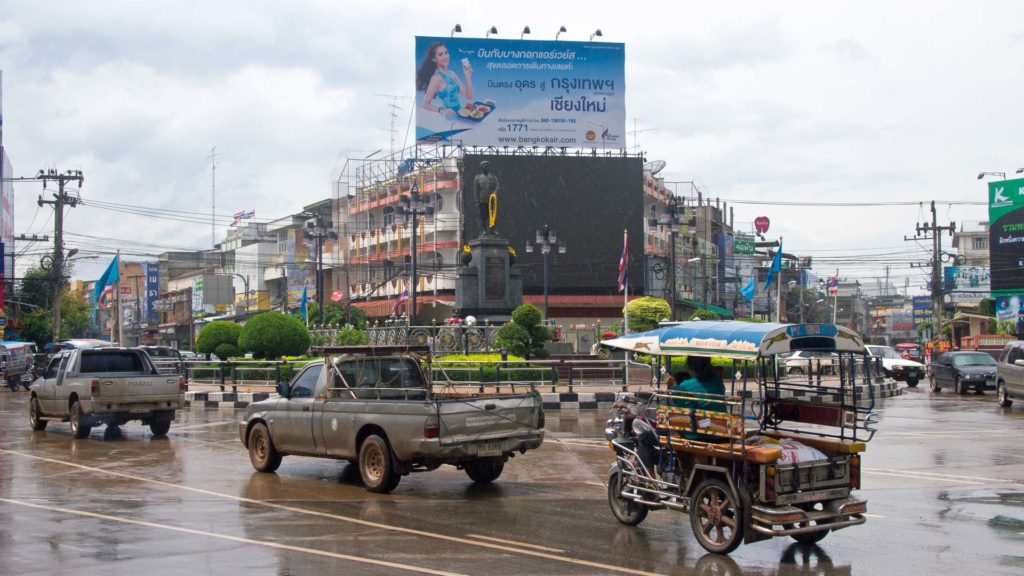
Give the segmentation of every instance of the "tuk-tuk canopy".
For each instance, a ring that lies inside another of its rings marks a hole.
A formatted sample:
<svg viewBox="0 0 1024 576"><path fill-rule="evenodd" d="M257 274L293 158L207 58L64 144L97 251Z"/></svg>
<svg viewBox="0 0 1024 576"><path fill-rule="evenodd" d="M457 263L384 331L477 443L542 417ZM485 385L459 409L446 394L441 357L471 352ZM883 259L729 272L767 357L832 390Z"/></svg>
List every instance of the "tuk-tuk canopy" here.
<svg viewBox="0 0 1024 576"><path fill-rule="evenodd" d="M736 359L753 359L759 357L766 357L797 350L813 350L864 353L864 342L860 335L849 329L831 324L790 324L703 320L670 324L649 331L627 335L602 341L602 346L655 355L720 357Z"/></svg>

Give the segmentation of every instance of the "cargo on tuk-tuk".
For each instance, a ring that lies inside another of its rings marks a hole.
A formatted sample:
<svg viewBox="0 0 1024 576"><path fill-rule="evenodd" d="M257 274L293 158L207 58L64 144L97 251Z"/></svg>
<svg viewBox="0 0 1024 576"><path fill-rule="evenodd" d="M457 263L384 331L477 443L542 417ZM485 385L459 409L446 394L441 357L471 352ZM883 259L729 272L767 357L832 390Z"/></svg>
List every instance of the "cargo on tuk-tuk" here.
<svg viewBox="0 0 1024 576"><path fill-rule="evenodd" d="M617 458L609 470L608 497L613 516L626 525L638 525L652 510L670 509L688 514L696 540L708 551L727 555L743 542L749 543L784 535L805 543L817 543L830 532L865 522L866 502L852 494L861 487L861 453L875 432L874 396L870 384L872 369L861 337L849 329L829 324L794 325L729 321L694 321L666 324L658 329L603 341L601 345L651 356L653 388L648 398L620 397L605 433ZM695 392L690 384L672 390L661 384L660 373L672 371L671 359L686 356L713 358L719 374L709 378L725 386L725 394ZM836 371L827 377L785 376L777 355L801 350L836 353Z"/></svg>

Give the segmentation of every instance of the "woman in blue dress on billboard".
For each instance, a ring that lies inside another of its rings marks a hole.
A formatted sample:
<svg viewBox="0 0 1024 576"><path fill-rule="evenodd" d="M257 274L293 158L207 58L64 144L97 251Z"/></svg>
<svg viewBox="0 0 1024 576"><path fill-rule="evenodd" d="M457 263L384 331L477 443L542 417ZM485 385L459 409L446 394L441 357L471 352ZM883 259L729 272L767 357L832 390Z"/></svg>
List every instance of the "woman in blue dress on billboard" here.
<svg viewBox="0 0 1024 576"><path fill-rule="evenodd" d="M457 74L449 69L450 55L446 46L440 42L434 42L429 45L424 59L416 73L416 90L426 92L422 104L425 110L438 113L450 118L454 116L461 106L460 95L467 99L473 99L472 70L467 57L462 59L463 70L466 78L465 84L458 78ZM435 97L440 103L435 103Z"/></svg>

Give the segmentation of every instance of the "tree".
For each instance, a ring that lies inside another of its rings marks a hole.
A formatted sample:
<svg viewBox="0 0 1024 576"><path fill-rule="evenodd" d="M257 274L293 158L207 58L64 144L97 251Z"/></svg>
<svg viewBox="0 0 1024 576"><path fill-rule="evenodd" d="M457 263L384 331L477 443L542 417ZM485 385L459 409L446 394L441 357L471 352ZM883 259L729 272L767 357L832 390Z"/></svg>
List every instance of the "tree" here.
<svg viewBox="0 0 1024 576"><path fill-rule="evenodd" d="M701 320L720 320L722 316L717 313L709 310L695 310L688 319L692 321Z"/></svg>
<svg viewBox="0 0 1024 576"><path fill-rule="evenodd" d="M237 348L239 345L239 339L242 329L240 325L230 321L218 320L207 323L201 330L196 340L196 352L204 354L214 353L221 358L226 358L217 351L218 347L224 344L228 344Z"/></svg>
<svg viewBox="0 0 1024 576"><path fill-rule="evenodd" d="M23 302L33 306L48 309L52 308L54 292L54 277L52 272L44 270L40 268L33 268L26 272L21 281L21 290L20 295Z"/></svg>
<svg viewBox="0 0 1024 576"><path fill-rule="evenodd" d="M275 359L281 356L290 355L304 355L311 345L311 336L302 322L297 318L275 311L260 313L247 321L241 332L238 342L239 348L245 352L252 352L255 358Z"/></svg>
<svg viewBox="0 0 1024 576"><path fill-rule="evenodd" d="M323 324L327 326L342 326L349 324L361 330L365 330L367 323L367 319L365 314L361 309L330 301L324 303L323 316ZM315 302L310 301L307 305L307 312L311 322L319 322L319 305Z"/></svg>
<svg viewBox="0 0 1024 576"><path fill-rule="evenodd" d="M334 343L339 346L358 345L365 345L368 341L367 335L363 331L351 326L346 326L338 330L338 331L334 338Z"/></svg>
<svg viewBox="0 0 1024 576"><path fill-rule="evenodd" d="M660 322L671 317L671 310L668 302L661 298L649 297L643 297L630 301L627 306L630 332L641 332L657 328Z"/></svg>
<svg viewBox="0 0 1024 576"><path fill-rule="evenodd" d="M552 339L550 331L540 324L541 320L541 312L537 307L531 304L523 304L513 311L511 322L506 323L499 328L496 334L495 345L500 348L506 348L514 355L528 359L532 357L545 358L550 354L543 347L544 342Z"/></svg>

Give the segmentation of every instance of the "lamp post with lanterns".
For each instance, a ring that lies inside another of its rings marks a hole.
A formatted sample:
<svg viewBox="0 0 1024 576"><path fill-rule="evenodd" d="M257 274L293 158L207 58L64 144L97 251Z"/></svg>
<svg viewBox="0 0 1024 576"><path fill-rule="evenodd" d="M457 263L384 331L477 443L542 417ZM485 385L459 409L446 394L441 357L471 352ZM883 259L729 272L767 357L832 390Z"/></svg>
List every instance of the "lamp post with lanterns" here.
<svg viewBox="0 0 1024 576"><path fill-rule="evenodd" d="M411 245L410 268L411 280L409 288L410 294L411 310L409 316L411 320L415 325L417 312L417 224L419 216L431 216L435 214L435 209L429 196L422 196L419 192L417 183L413 183L412 188L409 195L400 197L399 204L396 209L396 213L405 216L407 221L411 221Z"/></svg>
<svg viewBox="0 0 1024 576"><path fill-rule="evenodd" d="M532 253L535 248L539 249L543 256L543 283L544 305L544 318L548 320L548 255L552 249L557 249L559 254L566 254L566 247L564 242L559 242L555 231L545 224L543 228L536 231L535 244L526 243L525 249L527 253Z"/></svg>

